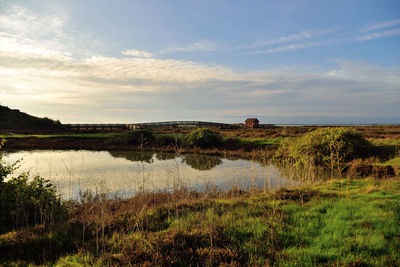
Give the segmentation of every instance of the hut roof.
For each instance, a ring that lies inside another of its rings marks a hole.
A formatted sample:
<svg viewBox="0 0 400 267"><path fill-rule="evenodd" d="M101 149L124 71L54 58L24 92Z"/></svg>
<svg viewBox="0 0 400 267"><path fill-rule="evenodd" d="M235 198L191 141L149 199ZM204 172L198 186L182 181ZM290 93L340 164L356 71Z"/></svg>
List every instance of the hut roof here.
<svg viewBox="0 0 400 267"><path fill-rule="evenodd" d="M248 122L257 122L255 121L259 122L260 121L256 118L247 118L245 122L247 123Z"/></svg>

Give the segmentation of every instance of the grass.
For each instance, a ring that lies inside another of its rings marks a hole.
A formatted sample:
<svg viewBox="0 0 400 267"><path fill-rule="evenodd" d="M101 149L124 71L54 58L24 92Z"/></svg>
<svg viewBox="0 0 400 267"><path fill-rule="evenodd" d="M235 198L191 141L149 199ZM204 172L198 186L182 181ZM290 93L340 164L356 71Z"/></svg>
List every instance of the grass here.
<svg viewBox="0 0 400 267"><path fill-rule="evenodd" d="M37 138L48 138L67 137L88 138L108 138L118 134L119 133L69 133L65 134L0 134L0 138L30 138L32 137Z"/></svg>
<svg viewBox="0 0 400 267"><path fill-rule="evenodd" d="M31 138L31 137L43 139L50 138L61 138L65 137L80 138L101 138L105 139L120 135L120 133L116 132L108 132L106 133L70 133L48 134L0 134L0 138ZM249 146L255 148L260 147L271 146L279 146L283 140L298 138L296 137L292 137L278 136L274 137L270 136L271 137L233 137L238 139L238 148L249 147ZM374 145L379 147L386 151L390 154L395 154L400 146L400 139L396 138L383 139L369 138L368 140ZM153 135L157 138L178 138L178 140L182 140L186 135L185 133L158 133ZM229 138L226 135L224 138L225 139Z"/></svg>
<svg viewBox="0 0 400 267"><path fill-rule="evenodd" d="M290 229L285 240L294 240L299 246L288 245L282 253L285 259L282 265L309 263L315 266L334 263L349 265L394 266L399 264L400 258L398 252L400 248L399 236L400 196L398 190L399 182L395 182L397 190L381 190L382 184L370 180L349 182L348 181L332 183L330 187L324 189L331 192L343 189L341 196L335 202L328 199L318 200L313 200L304 207L297 205L287 205L282 209L291 214L289 221ZM376 190L367 190L372 184Z"/></svg>
<svg viewBox="0 0 400 267"><path fill-rule="evenodd" d="M388 146L386 145L395 146L400 146L400 139L368 139L373 145L380 146Z"/></svg>
<svg viewBox="0 0 400 267"><path fill-rule="evenodd" d="M398 156L396 157L391 159L383 163L378 164L380 165L391 166L400 166L400 156Z"/></svg>
<svg viewBox="0 0 400 267"><path fill-rule="evenodd" d="M239 144L241 145L245 145L252 144L257 146L274 145L278 145L284 140L288 139L288 137L272 137L266 138L248 137L241 137L243 138L239 138Z"/></svg>
<svg viewBox="0 0 400 267"><path fill-rule="evenodd" d="M155 136L162 136L176 138L174 137L178 138L182 138L187 134L181 133L158 133L160 134L155 134Z"/></svg>
<svg viewBox="0 0 400 267"><path fill-rule="evenodd" d="M216 266L222 264L241 266L245 265L304 266L335 266L339 265L360 266L400 266L400 181L396 179L381 180L369 178L355 180L337 180L322 184L295 189L282 189L274 193L255 193L238 191L228 194L207 196L188 192L179 194L162 193L141 195L129 200L112 202L109 206L110 216L105 221L101 211L92 213L93 218L85 221L81 215L86 213L84 207L79 205L74 208L68 223L52 230L35 233L32 229L0 235L1 260L4 264L20 262L35 263L34 259L30 259L26 255L36 256L36 263L60 266L103 265L173 265L178 266L201 265ZM104 242L96 246L96 238L101 232L99 226L106 221ZM30 253L22 252L25 257L21 260L15 250L30 246ZM85 244L81 242L82 238L80 232L82 225L87 225ZM49 255L43 252L51 246L53 254ZM36 255L48 255L47 259L42 259Z"/></svg>

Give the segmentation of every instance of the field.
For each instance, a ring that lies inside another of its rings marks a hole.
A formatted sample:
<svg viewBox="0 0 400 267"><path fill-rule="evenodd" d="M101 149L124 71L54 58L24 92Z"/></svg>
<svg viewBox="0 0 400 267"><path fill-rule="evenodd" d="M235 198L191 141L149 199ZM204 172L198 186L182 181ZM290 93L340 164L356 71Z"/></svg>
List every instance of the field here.
<svg viewBox="0 0 400 267"><path fill-rule="evenodd" d="M142 191L129 199L114 199L103 193L83 192L79 201L58 200L52 187L44 181L36 180L30 185L25 176L9 182L3 182L4 175L13 170L0 165L1 188L10 188L1 195L2 207L11 209L9 214L2 211L0 241L0 264L6 265L105 266L125 266L129 265L152 266L322 266L400 266L400 260L400 167L399 148L400 136L397 125L358 127L363 136L348 128L322 129L312 132L315 127L277 127L266 129L253 129L220 130L221 138L218 145L206 148L192 147L183 143L190 134L188 129L167 132L155 129L152 144L145 147L144 132L130 134L110 133L69 133L53 135L0 135L14 146L37 148L62 146L77 149L120 148L125 146L131 149L171 149L177 153L188 152L228 155L227 148L232 149L231 153L260 159L267 165L271 160L283 165L299 183L273 191L256 189L244 190L237 188L224 192L211 188L205 192L197 192L184 188L176 188L170 192L152 192ZM321 177L321 169L330 170L330 180ZM329 134L338 135L339 139L329 139ZM42 195L36 196L36 190L43 191ZM302 176L295 176L299 169ZM25 202L31 206L19 205Z"/></svg>
<svg viewBox="0 0 400 267"><path fill-rule="evenodd" d="M136 264L149 266L160 265L206 265L210 266L224 264L236 266L248 265L257 266L319 266L323 265L374 266L398 266L400 262L400 184L398 179L380 180L370 178L354 180L335 180L322 184L294 189L283 189L273 193L235 191L205 195L188 192L145 194L123 201L105 200L101 202L91 201L72 207L67 221L50 229L39 227L6 233L0 236L1 259L3 264L18 264L31 263L61 266L90 265L121 265ZM82 229L86 231L82 240Z"/></svg>
<svg viewBox="0 0 400 267"><path fill-rule="evenodd" d="M220 129L218 128L212 129L218 132L226 139L237 139L239 144L238 149L249 147L253 148L279 145L283 140L299 138L306 133L321 127L315 126L283 126L281 127L269 127L257 129ZM400 126L394 125L377 125L375 126L354 126L360 133L373 144L384 147L388 149L396 150L396 147L400 146ZM41 143L45 143L48 138L67 138L82 139L86 142L91 139L99 140L100 138L104 140L119 134L119 132L83 132L70 132L47 134L0 133L0 138L9 139L29 139L31 140L35 138L42 139ZM180 138L188 134L193 129L189 127L184 127L180 128L165 128L153 129L155 136L163 136L176 137Z"/></svg>

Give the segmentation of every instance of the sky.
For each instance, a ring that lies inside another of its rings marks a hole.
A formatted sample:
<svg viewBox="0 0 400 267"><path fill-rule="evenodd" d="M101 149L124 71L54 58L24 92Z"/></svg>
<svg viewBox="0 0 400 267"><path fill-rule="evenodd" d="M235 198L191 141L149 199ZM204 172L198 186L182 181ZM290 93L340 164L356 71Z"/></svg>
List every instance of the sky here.
<svg viewBox="0 0 400 267"><path fill-rule="evenodd" d="M310 0L298 1L272 0L268 1L254 0L145 0L85 0L44 0L38 1L0 0L0 104L38 116L58 119L64 123L127 123L178 120L196 120L226 122L242 122L248 117L258 117L262 123L400 123L400 0Z"/></svg>

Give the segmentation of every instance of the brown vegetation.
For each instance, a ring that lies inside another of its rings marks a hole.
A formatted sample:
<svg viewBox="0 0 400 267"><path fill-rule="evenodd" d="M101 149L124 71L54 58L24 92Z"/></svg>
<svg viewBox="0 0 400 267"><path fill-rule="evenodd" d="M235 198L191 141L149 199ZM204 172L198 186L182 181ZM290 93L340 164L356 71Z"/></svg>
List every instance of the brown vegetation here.
<svg viewBox="0 0 400 267"><path fill-rule="evenodd" d="M221 129L220 132L223 136L231 137L252 138L260 138L283 137L300 137L305 133L313 131L322 127L320 126L271 126L271 127L248 129ZM356 130L362 134L365 138L378 139L400 139L400 125L374 125L370 126L353 126Z"/></svg>

